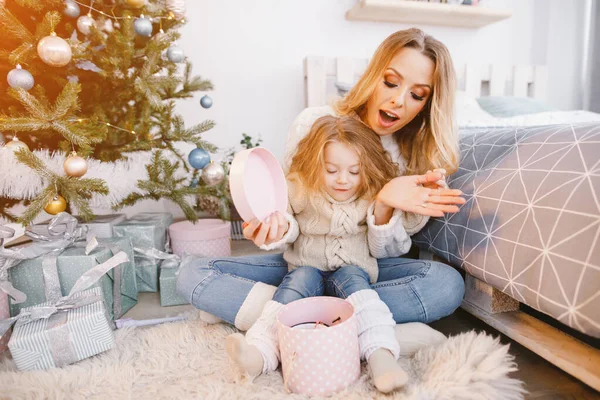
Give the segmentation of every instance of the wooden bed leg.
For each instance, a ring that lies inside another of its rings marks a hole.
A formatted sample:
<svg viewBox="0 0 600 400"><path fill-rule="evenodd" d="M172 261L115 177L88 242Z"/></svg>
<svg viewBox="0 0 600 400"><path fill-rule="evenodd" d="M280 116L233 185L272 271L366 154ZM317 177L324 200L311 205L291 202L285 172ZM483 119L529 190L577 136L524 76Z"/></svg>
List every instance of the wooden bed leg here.
<svg viewBox="0 0 600 400"><path fill-rule="evenodd" d="M471 314L566 372L577 378L594 389L600 392L600 350L577 339L554 327L534 317L519 310L519 302L495 288L467 273L465 280L465 296L460 307ZM445 261L427 251L420 250L419 259L444 262Z"/></svg>
<svg viewBox="0 0 600 400"><path fill-rule="evenodd" d="M467 274L465 296L461 308L558 367L582 381L596 390L600 390L600 350L595 348L532 316L518 310L519 302L482 281Z"/></svg>
<svg viewBox="0 0 600 400"><path fill-rule="evenodd" d="M465 295L463 301L469 303L473 306L477 307L490 314L519 310L519 302L506 294L486 283L466 273L465 282Z"/></svg>

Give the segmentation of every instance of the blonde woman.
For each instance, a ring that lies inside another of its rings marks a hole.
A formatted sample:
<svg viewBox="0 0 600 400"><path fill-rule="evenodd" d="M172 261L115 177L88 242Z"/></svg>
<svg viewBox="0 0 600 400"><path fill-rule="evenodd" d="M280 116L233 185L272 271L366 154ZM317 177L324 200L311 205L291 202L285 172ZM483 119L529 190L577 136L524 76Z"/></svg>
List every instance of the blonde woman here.
<svg viewBox="0 0 600 400"><path fill-rule="evenodd" d="M393 33L379 46L361 79L335 107L310 108L301 112L292 125L286 146L284 169L288 169L299 142L309 131L315 121L325 115L347 115L360 119L378 135L384 147L398 167L397 177L384 186L377 195L372 214L368 216L383 234L391 238L414 234L424 226L430 216L438 216L458 211L457 205L465 203L459 192L445 189L444 170L452 174L458 167L457 138L452 119L455 76L449 52L443 44L416 28ZM202 311L206 321L217 321L214 316L233 324L242 331L248 330L257 319L288 271L288 264L280 253L263 255L198 260L179 272L178 293ZM388 307L397 323L418 322L428 323L449 315L460 305L464 292L464 283L459 273L451 267L438 262L400 258L404 253L392 239L378 256L379 279L370 286ZM280 241L286 233L287 225L283 216L275 215L265 222L252 221L244 228L244 235L258 245L267 245ZM413 333L425 345L444 337L423 325L410 324ZM405 327L398 325L397 332Z"/></svg>
<svg viewBox="0 0 600 400"><path fill-rule="evenodd" d="M261 316L244 336L238 333L229 336L227 340L227 352L243 371L255 376L278 367L280 356L275 324L277 315L284 305L302 298L322 295L327 291L349 302L355 308L361 358L368 361L376 388L385 393L395 390L406 383L407 375L396 363L400 349L394 330L395 322L389 309L369 284L377 282L379 272L376 257L387 254L383 249L392 240L366 219L377 193L398 174L396 168L375 134L360 120L349 117L324 116L316 120L308 134L300 142L293 158L288 176L289 204L284 227L285 234L280 241L262 247L266 249L283 248L289 271L276 291L272 299L266 303ZM410 248L411 238L405 232L403 237L394 238L400 252L407 252Z"/></svg>

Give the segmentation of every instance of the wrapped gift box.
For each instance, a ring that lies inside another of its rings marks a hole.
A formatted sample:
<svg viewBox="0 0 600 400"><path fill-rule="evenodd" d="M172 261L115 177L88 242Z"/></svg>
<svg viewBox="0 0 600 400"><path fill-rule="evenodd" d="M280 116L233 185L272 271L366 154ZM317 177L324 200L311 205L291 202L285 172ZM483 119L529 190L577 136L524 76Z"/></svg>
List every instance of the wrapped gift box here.
<svg viewBox="0 0 600 400"><path fill-rule="evenodd" d="M231 255L230 222L218 219L202 219L194 223L187 221L183 221L175 223L169 226L169 230L174 254L181 256L186 253L206 257L226 257Z"/></svg>
<svg viewBox="0 0 600 400"><path fill-rule="evenodd" d="M134 247L150 248L154 248L161 251L165 251L167 242L167 231L168 227L174 219L170 213L139 213L128 219L121 222L113 227L114 236L119 237L131 237Z"/></svg>
<svg viewBox="0 0 600 400"><path fill-rule="evenodd" d="M112 238L99 240L99 246L87 256L82 243L66 249L58 257L56 261L61 295L67 295L79 277L88 270L110 259L119 249L124 251L130 260L134 260L132 244L130 238ZM97 283L102 289L106 305L110 318L118 318L137 303L137 291L135 262L129 261L104 275ZM27 300L23 303L15 304L11 302L10 309L11 315L16 316L23 308L37 305L47 301L43 264L45 256L41 256L37 258L23 261L18 265L9 270L9 279L13 286L27 295ZM117 316L115 312L114 293L120 293L120 307L117 299ZM120 290L114 287L115 274L120 274Z"/></svg>
<svg viewBox="0 0 600 400"><path fill-rule="evenodd" d="M138 213L129 219L121 222L113 227L114 237L126 237L131 238L134 247L142 249L156 249L160 251L169 251L168 227L174 219L170 213ZM139 292L157 292L159 283L159 272L160 260L137 253L136 252L135 259L138 288Z"/></svg>
<svg viewBox="0 0 600 400"><path fill-rule="evenodd" d="M135 257L136 263L136 276L138 291L141 292L157 292L159 288L159 269L161 261L153 259L148 259L144 257Z"/></svg>
<svg viewBox="0 0 600 400"><path fill-rule="evenodd" d="M79 216L75 216L79 222L78 226L86 226L88 230L87 232L97 238L110 238L114 236L113 231L113 227L126 219L126 214L110 214L108 215L99 215L94 218L94 220L88 222L84 222ZM30 230L40 234L48 236L48 230L47 228L49 221L45 221L44 223L33 225Z"/></svg>
<svg viewBox="0 0 600 400"><path fill-rule="evenodd" d="M186 300L177 293L176 287L177 275L176 275L178 268L161 268L160 275L160 298L161 306L171 306L189 304Z"/></svg>
<svg viewBox="0 0 600 400"><path fill-rule="evenodd" d="M99 287L80 292L72 297L75 299L88 296L97 296L98 301L68 310L59 311L48 318L43 318L29 322L23 318L16 322L9 346L13 358L19 370L29 370L46 369L70 364L82 360L110 349L114 346L114 336L109 318L102 297L102 291ZM30 311L38 307L23 308L24 313ZM50 303L44 303L38 306L53 305Z"/></svg>
<svg viewBox="0 0 600 400"><path fill-rule="evenodd" d="M6 319L10 317L9 304L8 295L0 290L0 320ZM0 354L8 349L7 345L10 338L10 332L4 335L4 336L0 338Z"/></svg>

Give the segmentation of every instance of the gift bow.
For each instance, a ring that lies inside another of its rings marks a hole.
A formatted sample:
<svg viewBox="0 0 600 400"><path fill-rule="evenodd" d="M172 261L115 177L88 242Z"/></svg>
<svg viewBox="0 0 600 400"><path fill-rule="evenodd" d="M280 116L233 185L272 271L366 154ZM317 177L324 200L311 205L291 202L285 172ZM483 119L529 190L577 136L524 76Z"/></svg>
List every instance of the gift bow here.
<svg viewBox="0 0 600 400"><path fill-rule="evenodd" d="M65 212L61 212L52 219L48 226L48 235L32 232L29 226L24 234L34 239L35 243L25 247L19 247L14 250L4 248L4 240L13 237L15 232L12 228L0 225L0 290L8 294L13 300L13 304L18 304L26 301L27 296L22 292L16 289L8 280L8 270L23 261L36 258L44 255L48 255L44 262L44 277L48 287L53 289L52 295L48 294L49 300L55 300L61 297L57 273L51 271L56 269L56 259L60 253L77 242L86 238L87 227L78 227L78 222L76 218ZM85 250L87 255L98 245L95 237L89 240ZM46 274L47 270L53 273Z"/></svg>
<svg viewBox="0 0 600 400"><path fill-rule="evenodd" d="M82 275L75 283L68 295L61 298L47 305L30 307L28 310L22 310L17 316L4 320L0 320L0 337L4 335L13 324L20 320L25 324L42 319L47 319L60 312L64 312L90 304L102 299L102 297L97 295L77 296L76 295L93 286L101 277L112 269L124 263L129 262L129 258L125 252L119 251L117 254L105 262L94 267Z"/></svg>

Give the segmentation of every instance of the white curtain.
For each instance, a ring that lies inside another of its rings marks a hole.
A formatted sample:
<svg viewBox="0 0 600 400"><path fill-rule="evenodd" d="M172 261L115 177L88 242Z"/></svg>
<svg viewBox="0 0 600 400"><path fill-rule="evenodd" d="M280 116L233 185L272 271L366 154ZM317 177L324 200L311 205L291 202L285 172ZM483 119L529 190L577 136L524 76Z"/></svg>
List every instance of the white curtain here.
<svg viewBox="0 0 600 400"><path fill-rule="evenodd" d="M600 4L595 0L589 0L586 9L586 32L584 46L586 47L584 63L586 69L583 75L584 108L591 111L600 113Z"/></svg>

